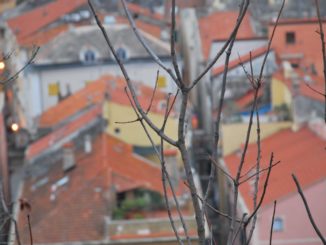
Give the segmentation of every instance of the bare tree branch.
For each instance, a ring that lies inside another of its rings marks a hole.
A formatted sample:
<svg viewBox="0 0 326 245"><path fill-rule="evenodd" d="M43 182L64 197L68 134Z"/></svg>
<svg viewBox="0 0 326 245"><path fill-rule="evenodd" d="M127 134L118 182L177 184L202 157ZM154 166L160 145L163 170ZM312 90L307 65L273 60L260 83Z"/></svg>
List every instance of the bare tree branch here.
<svg viewBox="0 0 326 245"><path fill-rule="evenodd" d="M270 176L272 168L274 155L273 152L271 154L269 166L267 173L267 175L264 183L263 190L261 197L257 205L257 206L248 218L245 223L245 225L246 227L254 216L255 216L263 202L266 192L269 181Z"/></svg>
<svg viewBox="0 0 326 245"><path fill-rule="evenodd" d="M271 224L270 233L269 239L270 237L269 241L269 245L272 245L272 237L273 231L274 221L276 208L277 202L276 200L274 201L273 210L272 220Z"/></svg>
<svg viewBox="0 0 326 245"><path fill-rule="evenodd" d="M324 91L325 105L324 118L325 124L326 122L326 60L325 39L323 29L322 22L320 14L319 1L317 0L315 0L317 14L319 25L319 33L321 41L322 49L323 66L324 76L325 84Z"/></svg>
<svg viewBox="0 0 326 245"><path fill-rule="evenodd" d="M157 85L159 77L159 70L157 70L157 74L155 84L152 95L149 106L148 107L146 111L146 114L148 114L152 106L155 95L157 89Z"/></svg>
<svg viewBox="0 0 326 245"><path fill-rule="evenodd" d="M259 178L261 154L261 149L260 130L260 126L259 113L257 109L256 108L256 113L257 131L257 150L256 169L256 177L254 185L254 189L253 204L254 209L256 208L257 204L258 187L259 183ZM257 214L256 214L253 219L252 225L250 230L247 242L248 245L252 237L255 227L257 219ZM253 75L253 71L251 69L251 71Z"/></svg>
<svg viewBox="0 0 326 245"><path fill-rule="evenodd" d="M117 55L112 43L104 27L100 21L91 2L91 0L87 0L90 7L92 13L95 19L97 24L101 31L109 48L118 64L121 70L126 82L132 97L132 99L135 104L137 110L140 114L141 116L152 129L161 137L167 142L172 145L177 146L177 145L176 141L175 141L162 132L160 130L150 119L146 114L141 106L139 102L134 88L132 84L128 74L122 62Z"/></svg>
<svg viewBox="0 0 326 245"><path fill-rule="evenodd" d="M15 74L11 76L7 79L3 81L0 81L0 85L3 86L4 86L13 81L18 77L20 73L24 71L29 65L33 63L36 56L39 50L39 47L35 47L33 51L31 56L25 65L16 72Z"/></svg>
<svg viewBox="0 0 326 245"><path fill-rule="evenodd" d="M242 226L244 222L245 218L247 214L248 213L244 213L240 222L237 230L234 237L233 238L232 242L231 244L233 245L234 244L239 233L242 228Z"/></svg>
<svg viewBox="0 0 326 245"><path fill-rule="evenodd" d="M176 237L180 244L184 244L179 236L174 224L174 222L171 211L167 196L167 191L165 181L167 179L175 202L177 211L179 215L180 220L183 227L188 244L190 244L190 240L185 222L182 214L180 208L179 202L176 196L176 194L169 175L166 169L165 165L165 161L163 153L164 148L163 147L163 140L161 137L161 146L160 153L158 150L153 140L148 131L146 126L134 105L132 100L127 90L125 87L125 91L132 107L147 136L161 164L162 174L162 181L164 194L164 198L165 200L168 213L168 216L170 220L171 225ZM164 131L166 120L164 117L164 122L161 130ZM165 115L166 115L167 118L169 114L168 106L167 105L166 111L167 111ZM171 108L174 105L172 104ZM174 103L175 99L173 102Z"/></svg>
<svg viewBox="0 0 326 245"><path fill-rule="evenodd" d="M175 26L176 22L175 11L176 5L175 0L172 0L172 4L171 21L171 38L170 36L171 53L172 61L175 72L181 89L183 89L184 85L182 79L179 67L177 62L175 46L176 32Z"/></svg>
<svg viewBox="0 0 326 245"><path fill-rule="evenodd" d="M326 97L324 96L326 95L321 92L317 90L311 86L306 82L305 81L305 85L310 89L316 93L322 96L322 97Z"/></svg>
<svg viewBox="0 0 326 245"><path fill-rule="evenodd" d="M199 201L197 197L197 192L191 165L190 164L189 153L186 147L185 142L185 126L186 118L185 118L187 107L189 93L183 90L182 93L182 98L179 118L178 129L178 137L177 146L181 154L182 159L188 183L189 183L189 188L191 193L192 201L194 209L197 226L197 231L199 239L199 244L205 245L205 232L204 217L203 217Z"/></svg>
<svg viewBox="0 0 326 245"><path fill-rule="evenodd" d="M239 182L239 186L240 185L246 182L252 178L259 175L263 172L268 171L269 169L274 167L280 163L282 161L277 161L277 162L272 164L272 165L262 169L257 172L256 172L249 176L245 179Z"/></svg>
<svg viewBox="0 0 326 245"><path fill-rule="evenodd" d="M244 7L240 8L239 15L235 26L229 37L221 49L216 55L213 59L202 72L191 84L188 89L189 90L190 90L200 82L200 81L210 70L221 56L225 51L231 42L235 37L246 13L250 2L250 0L242 0L242 1L241 5Z"/></svg>
<svg viewBox="0 0 326 245"><path fill-rule="evenodd" d="M146 42L143 37L140 33L127 7L125 0L121 0L123 7L129 22L137 38L142 45L148 53L158 65L164 69L170 76L178 87L180 88L180 84L177 78L170 68L169 68L166 66L164 64L155 53L146 43Z"/></svg>
<svg viewBox="0 0 326 245"><path fill-rule="evenodd" d="M297 178L293 173L292 176L292 177L296 185L298 192L300 195L304 204L305 208L309 218L310 222L312 225L315 231L323 243L324 245L326 244L326 240L323 236L316 224L313 218L308 204L301 187Z"/></svg>

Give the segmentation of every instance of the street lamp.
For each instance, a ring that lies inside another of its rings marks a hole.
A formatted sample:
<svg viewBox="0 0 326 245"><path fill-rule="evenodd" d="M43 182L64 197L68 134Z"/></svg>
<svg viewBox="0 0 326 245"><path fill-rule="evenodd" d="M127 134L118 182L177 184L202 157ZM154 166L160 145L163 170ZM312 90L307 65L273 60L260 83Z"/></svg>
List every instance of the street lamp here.
<svg viewBox="0 0 326 245"><path fill-rule="evenodd" d="M12 123L11 125L11 129L13 132L17 132L19 129L19 125L16 123Z"/></svg>
<svg viewBox="0 0 326 245"><path fill-rule="evenodd" d="M5 63L2 61L0 61L0 70L4 70L5 68Z"/></svg>

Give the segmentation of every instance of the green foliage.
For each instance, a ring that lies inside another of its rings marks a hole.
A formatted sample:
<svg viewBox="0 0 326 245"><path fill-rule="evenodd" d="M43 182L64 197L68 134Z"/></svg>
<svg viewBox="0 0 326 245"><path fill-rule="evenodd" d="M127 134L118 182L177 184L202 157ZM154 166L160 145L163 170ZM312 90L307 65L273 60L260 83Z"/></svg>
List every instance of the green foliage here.
<svg viewBox="0 0 326 245"><path fill-rule="evenodd" d="M123 201L121 205L121 209L125 211L133 211L144 210L149 204L149 202L145 199L147 198L141 197L137 197L139 198L131 199L127 199Z"/></svg>
<svg viewBox="0 0 326 245"><path fill-rule="evenodd" d="M135 198L131 199L126 199L121 202L120 207L115 208L112 213L113 219L122 219L126 218L131 214L132 218L140 219L145 217L140 213L139 212L152 210L156 210L164 208L164 204L163 199L160 193L155 192L146 190L140 190L142 189L134 191Z"/></svg>
<svg viewBox="0 0 326 245"><path fill-rule="evenodd" d="M124 219L126 214L125 213L122 209L118 208L116 208L113 210L112 217L113 215L113 219L119 220Z"/></svg>

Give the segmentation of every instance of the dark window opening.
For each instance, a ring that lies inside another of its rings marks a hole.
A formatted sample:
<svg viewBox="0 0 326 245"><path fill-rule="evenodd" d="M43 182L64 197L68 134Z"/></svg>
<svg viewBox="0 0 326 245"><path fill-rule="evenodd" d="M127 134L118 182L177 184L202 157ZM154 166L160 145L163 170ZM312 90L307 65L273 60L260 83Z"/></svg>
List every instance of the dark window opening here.
<svg viewBox="0 0 326 245"><path fill-rule="evenodd" d="M127 52L126 50L122 48L118 48L116 52L116 53L118 57L121 61L125 61L128 57L127 56Z"/></svg>
<svg viewBox="0 0 326 245"><path fill-rule="evenodd" d="M295 39L295 33L293 32L287 32L286 35L286 43L289 44L294 44L296 40Z"/></svg>
<svg viewBox="0 0 326 245"><path fill-rule="evenodd" d="M89 50L87 50L84 55L84 60L87 62L94 62L95 60L95 53L93 51Z"/></svg>
<svg viewBox="0 0 326 245"><path fill-rule="evenodd" d="M295 63L291 63L291 67L295 69L298 68L299 68L299 64Z"/></svg>

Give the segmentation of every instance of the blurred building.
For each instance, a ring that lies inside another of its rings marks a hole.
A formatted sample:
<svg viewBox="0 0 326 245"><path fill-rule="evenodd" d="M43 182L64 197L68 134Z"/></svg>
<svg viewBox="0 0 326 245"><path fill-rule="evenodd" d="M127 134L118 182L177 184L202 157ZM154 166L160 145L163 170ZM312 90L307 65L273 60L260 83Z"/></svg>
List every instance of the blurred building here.
<svg viewBox="0 0 326 245"><path fill-rule="evenodd" d="M273 209L273 201L277 200L276 212L273 229L273 242L281 244L290 243L316 244L320 241L309 221L304 205L298 193L295 185L290 174L295 174L299 180L309 204L313 216L322 234L326 234L326 217L324 212L325 194L326 193L325 176L326 171L324 161L325 155L326 129L323 120L315 120L300 128L284 129L266 138L261 141L262 156L260 162L260 170L268 167L270 158L272 151L274 154L274 159L273 164L280 160L279 164L272 168L267 190L261 207L258 213L257 225L253 239L253 244L261 244L269 241L270 228ZM255 177L251 177L240 186L240 205L237 207L240 213L250 213L254 209L253 200ZM243 173L248 173L243 176L243 180L255 174L255 168L257 156L257 147L256 143L251 143L248 148L245 162L243 166ZM224 158L225 163L230 175L235 176L237 170L239 165L241 154L243 149L241 148ZM267 170L260 175L258 187L258 200L260 199L267 174Z"/></svg>

